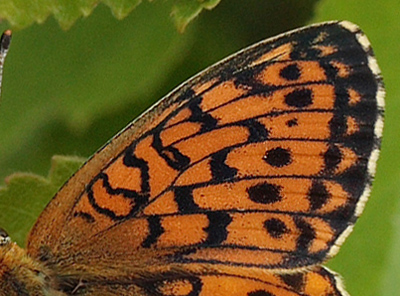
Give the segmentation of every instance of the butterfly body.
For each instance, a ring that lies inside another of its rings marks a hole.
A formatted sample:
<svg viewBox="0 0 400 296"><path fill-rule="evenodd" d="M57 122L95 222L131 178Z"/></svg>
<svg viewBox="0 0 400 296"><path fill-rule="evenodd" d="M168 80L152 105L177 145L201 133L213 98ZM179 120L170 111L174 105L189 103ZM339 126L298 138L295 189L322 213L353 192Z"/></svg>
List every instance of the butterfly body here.
<svg viewBox="0 0 400 296"><path fill-rule="evenodd" d="M361 212L369 193L381 137L384 93L379 71L365 35L354 25L347 22L330 22L299 29L259 43L236 54L205 70L176 89L119 134L93 156L60 190L45 209L30 232L25 257L29 256L31 271L40 270L37 277L15 278L27 295L52 295L221 296L347 296L337 275L319 265L335 254ZM42 294L35 294L28 284L38 280ZM14 286L2 277L1 282L10 289Z"/></svg>

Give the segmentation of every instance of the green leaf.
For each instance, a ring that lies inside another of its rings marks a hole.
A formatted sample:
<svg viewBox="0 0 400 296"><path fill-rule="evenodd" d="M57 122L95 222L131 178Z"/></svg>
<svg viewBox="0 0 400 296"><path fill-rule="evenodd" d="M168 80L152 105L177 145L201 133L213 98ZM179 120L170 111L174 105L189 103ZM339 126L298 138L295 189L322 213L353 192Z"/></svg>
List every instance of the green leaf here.
<svg viewBox="0 0 400 296"><path fill-rule="evenodd" d="M117 19L122 19L126 17L132 10L142 2L142 0L122 0L118 1L114 0L103 0L103 1L106 5L110 7L114 15Z"/></svg>
<svg viewBox="0 0 400 296"><path fill-rule="evenodd" d="M70 28L82 17L88 17L98 5L107 5L111 10L114 16L118 19L123 19L143 1L141 0L83 0L79 1L63 0L38 0L34 1L28 0L9 0L7 1L0 1L0 18L7 20L14 29L21 29L36 23L42 23L51 15L56 19L61 27L66 30ZM184 0L172 1L177 3L173 7L172 13L177 28L182 32L189 22L204 9L212 10L221 0Z"/></svg>
<svg viewBox="0 0 400 296"><path fill-rule="evenodd" d="M38 216L44 210L44 205L48 203L52 197L69 177L81 166L84 161L82 158L75 157L55 156L52 159L51 169L48 177L46 178L34 174L24 173L16 173L10 176L6 180L6 186L0 187L0 212L5 214L0 215L0 225L4 226L9 235L20 245L24 245L26 234L35 222Z"/></svg>
<svg viewBox="0 0 400 296"><path fill-rule="evenodd" d="M195 18L200 14L203 9L207 9L210 10L219 4L220 0L180 0L172 7L172 16L177 27L180 32L183 32L188 24Z"/></svg>
<svg viewBox="0 0 400 296"><path fill-rule="evenodd" d="M52 157L51 166L48 177L48 180L58 189L66 182L69 177L79 169L86 160L86 158L79 157L75 156L66 156L56 155Z"/></svg>
<svg viewBox="0 0 400 296"><path fill-rule="evenodd" d="M123 21L116 20L105 6L98 8L90 18L80 23L68 32L62 32L54 22L49 22L42 26L14 33L9 53L5 63L0 122L0 161L3 165L0 174L3 178L16 170L30 170L24 149L28 143L36 143L34 148L28 150L36 155L28 158L41 164L41 174L46 173L49 156L41 153L47 151L52 154L72 154L77 152L66 147L80 142L79 154L89 156L108 139L132 119L151 102L161 96L158 89L165 84L171 74L180 63L193 44L193 35L187 34L182 36L170 24L169 16L165 12L170 9L170 5L154 5L145 1L135 14L128 17ZM123 112L129 113L129 118L121 116ZM116 115L116 121L105 118ZM103 125L104 129L95 126L96 122Z"/></svg>

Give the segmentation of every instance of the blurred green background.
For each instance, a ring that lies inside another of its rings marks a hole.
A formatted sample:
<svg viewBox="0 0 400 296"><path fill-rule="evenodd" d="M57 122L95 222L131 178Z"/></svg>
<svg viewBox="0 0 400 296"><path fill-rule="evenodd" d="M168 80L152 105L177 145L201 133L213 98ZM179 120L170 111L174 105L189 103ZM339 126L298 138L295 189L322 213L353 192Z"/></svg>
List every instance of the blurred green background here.
<svg viewBox="0 0 400 296"><path fill-rule="evenodd" d="M306 1L224 0L212 10L203 12L188 26L183 34L178 33L170 17L171 1L145 1L121 21L115 19L105 5L100 4L89 17L79 20L67 31L63 31L51 16L42 26L36 24L14 32L11 49L5 65L0 113L0 180L17 171L30 172L47 177L52 155L75 155L87 158L139 114L177 85L207 66L248 45L274 35L306 24L335 19L352 21L360 26L370 39L382 71L387 92L384 138L372 195L363 215L339 253L328 265L344 277L347 289L352 296L400 295L400 159L399 155L400 119L400 84L398 80L400 41L400 1L344 0ZM32 201L16 190L16 201L0 197L0 222L17 241L21 240L56 188L46 189L47 180L39 178L44 187L33 185L26 181L30 196L45 194L46 201ZM6 22L1 22L0 29L10 28Z"/></svg>

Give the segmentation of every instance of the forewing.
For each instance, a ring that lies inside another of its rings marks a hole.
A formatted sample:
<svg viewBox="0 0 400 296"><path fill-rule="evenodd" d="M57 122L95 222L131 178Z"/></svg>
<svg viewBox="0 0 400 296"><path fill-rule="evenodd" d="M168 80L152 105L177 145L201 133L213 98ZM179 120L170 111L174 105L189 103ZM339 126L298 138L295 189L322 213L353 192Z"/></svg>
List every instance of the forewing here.
<svg viewBox="0 0 400 296"><path fill-rule="evenodd" d="M90 270L95 262L104 262L125 274L147 271L151 274L166 272L176 265L181 270L193 265L260 268L286 270L318 264L335 253L361 212L368 196L377 157L382 127L383 89L377 65L366 37L356 26L346 22L332 22L309 27L276 37L252 46L208 69L179 87L105 146L73 176L50 203L31 232L28 244L29 254L69 269Z"/></svg>

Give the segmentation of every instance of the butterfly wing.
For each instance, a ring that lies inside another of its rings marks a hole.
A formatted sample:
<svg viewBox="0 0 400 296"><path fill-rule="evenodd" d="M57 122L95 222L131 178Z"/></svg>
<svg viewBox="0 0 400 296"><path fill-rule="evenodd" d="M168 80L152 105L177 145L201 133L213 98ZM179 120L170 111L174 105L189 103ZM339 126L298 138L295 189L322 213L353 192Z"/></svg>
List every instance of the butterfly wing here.
<svg viewBox="0 0 400 296"><path fill-rule="evenodd" d="M177 283L158 295L179 295L176 288L190 281L184 279L194 275L201 282L212 289L213 278L218 277L228 282L241 284L260 278L280 289L271 279L288 271L318 264L335 254L363 208L369 193L378 153L381 134L384 92L377 65L366 37L356 26L347 22L331 22L305 28L256 44L208 69L179 87L122 132L92 157L63 187L47 207L32 230L28 242L28 253L67 274L81 273L90 275L101 274L104 278L120 284L122 278L138 287L158 287L149 283L165 283L168 278ZM304 279L313 274L325 276L331 287L335 287L335 277L319 267L316 272L299 272ZM244 279L243 270L257 274ZM284 292L257 295L293 295ZM343 295L338 290L331 295Z"/></svg>

